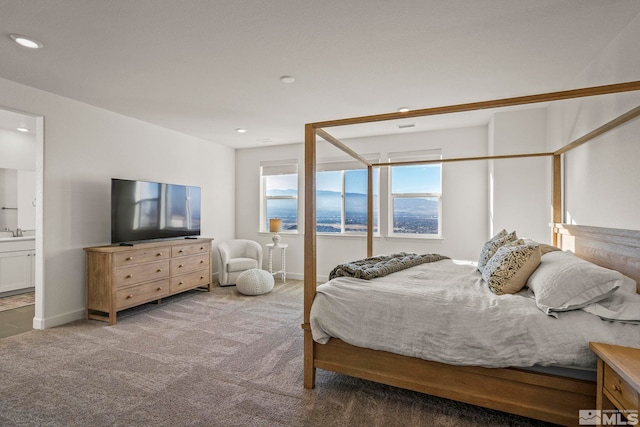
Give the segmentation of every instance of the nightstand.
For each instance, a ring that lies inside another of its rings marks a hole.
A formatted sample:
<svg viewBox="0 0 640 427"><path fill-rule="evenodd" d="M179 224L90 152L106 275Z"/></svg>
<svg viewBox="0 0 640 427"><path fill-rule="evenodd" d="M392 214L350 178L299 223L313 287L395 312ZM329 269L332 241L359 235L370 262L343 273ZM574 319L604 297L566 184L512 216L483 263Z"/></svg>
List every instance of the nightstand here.
<svg viewBox="0 0 640 427"><path fill-rule="evenodd" d="M615 409L622 411L638 411L640 404L640 349L590 342L590 348L598 357L597 390L596 409L600 410Z"/></svg>

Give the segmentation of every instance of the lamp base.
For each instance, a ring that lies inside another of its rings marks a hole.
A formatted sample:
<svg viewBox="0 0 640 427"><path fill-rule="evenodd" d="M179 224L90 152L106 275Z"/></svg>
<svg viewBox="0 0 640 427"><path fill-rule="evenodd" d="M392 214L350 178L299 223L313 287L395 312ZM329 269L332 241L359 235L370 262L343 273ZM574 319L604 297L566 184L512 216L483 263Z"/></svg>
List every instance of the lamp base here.
<svg viewBox="0 0 640 427"><path fill-rule="evenodd" d="M280 242L281 238L279 234L277 233L272 236L272 240L275 245L278 245Z"/></svg>

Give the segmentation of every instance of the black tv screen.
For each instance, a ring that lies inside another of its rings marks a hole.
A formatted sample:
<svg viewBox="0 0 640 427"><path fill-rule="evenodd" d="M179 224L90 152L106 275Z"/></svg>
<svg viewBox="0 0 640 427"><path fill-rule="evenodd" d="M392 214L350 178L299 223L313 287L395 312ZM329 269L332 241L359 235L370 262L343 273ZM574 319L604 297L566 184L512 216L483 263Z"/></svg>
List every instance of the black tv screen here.
<svg viewBox="0 0 640 427"><path fill-rule="evenodd" d="M167 239L200 235L201 201L201 192L200 187L121 179L113 178L111 192L111 243L125 243L144 240Z"/></svg>

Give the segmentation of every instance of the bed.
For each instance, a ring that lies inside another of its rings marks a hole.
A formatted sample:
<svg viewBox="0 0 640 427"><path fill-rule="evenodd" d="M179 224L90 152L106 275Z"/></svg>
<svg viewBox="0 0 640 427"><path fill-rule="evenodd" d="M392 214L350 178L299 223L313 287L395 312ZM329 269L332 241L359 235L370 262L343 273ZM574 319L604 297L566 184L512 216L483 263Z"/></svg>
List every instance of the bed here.
<svg viewBox="0 0 640 427"><path fill-rule="evenodd" d="M320 137L366 164L369 171L369 194L372 194L372 168L377 167L388 167L396 164L372 164L324 130L328 127L397 119L408 116L394 113L390 114L307 124L305 131L305 268L304 339L304 387L312 389L315 385L315 370L319 368L416 391L564 425L578 425L578 409L595 408L596 383L585 379L513 367L460 364L454 353L446 363L433 361L411 355L350 344L336 337L327 338L325 343L314 342L311 324L313 306L317 291L315 213L315 186L316 136ZM561 155L639 116L640 106L553 152L477 158L442 159L440 162L540 156L549 156L552 160L552 209L551 220L554 245L594 264L618 271L636 282L636 293L640 288L640 231L562 224L561 194L562 186ZM640 90L640 82L626 83L544 94L412 111L411 116L433 115L622 92ZM366 256L372 256L373 248L372 227L368 226ZM372 211L372 202L369 198L369 216ZM373 224L370 215L368 223Z"/></svg>

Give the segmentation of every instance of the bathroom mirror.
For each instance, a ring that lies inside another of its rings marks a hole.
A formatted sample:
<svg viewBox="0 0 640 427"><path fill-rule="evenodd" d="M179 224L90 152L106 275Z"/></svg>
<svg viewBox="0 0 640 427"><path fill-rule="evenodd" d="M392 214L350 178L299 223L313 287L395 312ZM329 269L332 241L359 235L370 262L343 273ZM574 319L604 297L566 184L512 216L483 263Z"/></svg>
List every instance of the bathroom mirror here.
<svg viewBox="0 0 640 427"><path fill-rule="evenodd" d="M36 198L35 183L35 171L30 171L4 168L0 168L0 232L7 230L15 230L19 228L23 230L35 230L35 202Z"/></svg>

